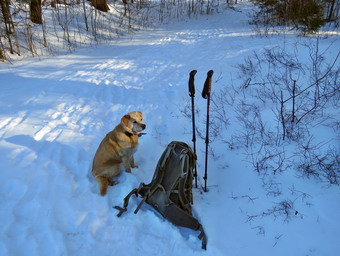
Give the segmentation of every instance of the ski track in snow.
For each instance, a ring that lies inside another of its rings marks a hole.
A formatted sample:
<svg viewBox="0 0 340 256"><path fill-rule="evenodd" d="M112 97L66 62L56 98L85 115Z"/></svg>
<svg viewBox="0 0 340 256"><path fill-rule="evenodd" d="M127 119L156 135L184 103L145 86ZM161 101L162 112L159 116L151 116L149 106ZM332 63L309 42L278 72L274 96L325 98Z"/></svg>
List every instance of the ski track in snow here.
<svg viewBox="0 0 340 256"><path fill-rule="evenodd" d="M291 248L292 239L283 236L278 244L273 247L280 232L295 233L287 227L277 232L269 232L266 237L258 236L244 221L244 215L240 205L229 198L231 190L216 185L221 177L211 176L211 192L205 195L195 191L195 210L208 234L208 251L201 251L197 233L175 227L160 217L145 204L137 216L132 213L139 201L131 198L128 212L119 219L111 206L121 205L126 194L141 182L149 182L159 157L167 144L173 140L191 141L191 122L181 116L180 110L187 100L187 82L189 71L197 69L196 83L198 95L208 70L213 68L216 78L220 76L222 80L213 86L223 86L227 76L232 76L236 65L251 51L279 44L277 37L258 39L247 24L246 14L229 10L224 13L187 21L186 24L173 24L132 34L111 43L93 48L86 47L70 54L55 57L29 58L9 65L0 63L1 90L0 113L1 192L0 209L2 220L0 226L0 255L191 255L329 255L336 247L327 250L324 246L314 248L312 238L308 248L302 247ZM131 174L123 173L119 178L120 183L109 191L108 196L103 198L98 195L98 189L90 174L92 158L100 141L119 121L124 114L134 110L144 111L147 127L147 135L142 137L135 158L140 167ZM230 205L223 207L224 211L220 211L219 207L227 198ZM196 96L197 103L204 110L204 100ZM240 187L249 187L245 180L239 179ZM235 191L239 191L236 184L229 184ZM218 165L211 161L212 169ZM199 148L203 148L203 142L199 142Z"/></svg>

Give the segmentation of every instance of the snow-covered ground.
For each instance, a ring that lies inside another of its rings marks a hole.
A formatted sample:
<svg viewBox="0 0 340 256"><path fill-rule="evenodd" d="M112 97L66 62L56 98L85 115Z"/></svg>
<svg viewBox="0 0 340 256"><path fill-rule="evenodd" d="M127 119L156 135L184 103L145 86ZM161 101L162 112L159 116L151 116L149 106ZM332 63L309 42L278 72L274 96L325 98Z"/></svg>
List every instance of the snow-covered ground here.
<svg viewBox="0 0 340 256"><path fill-rule="evenodd" d="M180 229L163 219L145 204L136 216L133 212L139 200L131 198L128 212L120 218L116 217L117 212L112 206L121 205L125 195L142 182L150 182L159 157L168 143L175 139L191 143L191 121L182 114L183 108L189 101L187 84L189 72L194 69L198 70L196 77L196 104L200 113L197 122L198 127L204 131L205 100L199 96L208 70L215 70L213 90L224 88L237 78L236 67L249 53L287 43L287 47L299 38L293 34L283 36L257 37L247 22L247 11L253 7L247 4L239 4L236 10L227 10L222 13L158 27L128 35L108 44L82 48L73 53L51 57L29 58L9 64L0 63L0 192L0 256L23 255L162 255L227 255L302 256L306 255L335 256L340 250L340 223L338 215L340 211L340 192L338 186L325 186L312 180L297 179L292 169L281 176L284 188L293 186L309 197L296 197L299 214L289 222L270 216L247 221L248 216L260 214L278 201L274 198L266 195L260 178L245 159L242 150L230 150L218 142L210 144L220 158L210 157L209 165L208 194L194 188L194 210L205 229L208 239L207 251L203 251L196 232ZM90 173L92 159L100 141L119 121L124 114L134 110L140 110L144 113L147 135L140 138L140 146L134 158L140 169L134 169L132 174L123 173L119 178L120 184L110 188L107 197L101 197ZM199 139L197 143L200 182L203 183L204 149L204 140ZM323 41L324 46L337 39L333 52L339 51L339 37Z"/></svg>

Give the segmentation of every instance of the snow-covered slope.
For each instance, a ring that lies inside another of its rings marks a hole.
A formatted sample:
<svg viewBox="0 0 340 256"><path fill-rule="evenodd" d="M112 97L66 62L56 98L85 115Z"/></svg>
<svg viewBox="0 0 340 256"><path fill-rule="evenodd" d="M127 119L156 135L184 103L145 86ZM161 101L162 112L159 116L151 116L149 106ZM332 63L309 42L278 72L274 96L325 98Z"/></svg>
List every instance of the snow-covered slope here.
<svg viewBox="0 0 340 256"><path fill-rule="evenodd" d="M340 233L338 214L340 209L340 198L339 187L324 187L310 180L296 180L292 171L282 177L287 186L294 184L310 196L309 204L301 203L299 211L304 213L289 223L270 217L257 219L252 222L246 222L248 215L259 213L272 206L275 199L266 196L260 179L245 160L242 151L231 151L217 143L211 145L221 157L217 159L211 158L209 164L208 194L194 189L194 210L205 228L208 238L208 251L202 250L196 233L176 227L163 219L145 204L136 216L133 212L139 199L130 199L129 210L121 219L116 217L116 210L111 207L122 204L122 200L131 189L151 180L155 166L166 145L173 140L181 140L191 144L191 121L180 113L189 101L187 89L188 73L194 69L198 70L196 77L196 104L200 113L197 124L204 131L205 100L199 96L208 70L215 70L213 91L228 86L231 80L237 77L235 66L253 51L282 44L282 36L263 38L256 37L247 22L247 11L252 5L242 4L233 10L131 34L109 44L79 49L74 53L55 57L29 58L10 64L0 64L0 192L0 255L82 255L243 255L326 255L333 256L340 251L338 240ZM119 178L120 184L109 189L108 196L102 198L90 174L91 161L100 141L119 121L124 114L135 109L144 112L148 133L140 139L140 146L134 159L140 167L131 174L123 173ZM204 140L197 141L200 182L202 182L204 161ZM297 40L295 35L286 35L286 42Z"/></svg>

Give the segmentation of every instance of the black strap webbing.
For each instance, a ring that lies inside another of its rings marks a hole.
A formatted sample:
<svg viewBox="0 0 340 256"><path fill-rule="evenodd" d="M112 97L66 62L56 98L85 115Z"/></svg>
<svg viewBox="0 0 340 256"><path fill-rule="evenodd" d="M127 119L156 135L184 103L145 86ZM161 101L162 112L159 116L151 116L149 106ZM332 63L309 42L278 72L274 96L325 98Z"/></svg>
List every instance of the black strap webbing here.
<svg viewBox="0 0 340 256"><path fill-rule="evenodd" d="M138 196L138 190L140 190L136 188L132 190L124 199L124 203L123 208L119 206L114 206L113 208L117 209L120 212L117 215L117 217L120 217L123 213L127 211L127 207L129 202L130 197L134 194L136 195L134 196ZM141 185L142 187L142 184Z"/></svg>

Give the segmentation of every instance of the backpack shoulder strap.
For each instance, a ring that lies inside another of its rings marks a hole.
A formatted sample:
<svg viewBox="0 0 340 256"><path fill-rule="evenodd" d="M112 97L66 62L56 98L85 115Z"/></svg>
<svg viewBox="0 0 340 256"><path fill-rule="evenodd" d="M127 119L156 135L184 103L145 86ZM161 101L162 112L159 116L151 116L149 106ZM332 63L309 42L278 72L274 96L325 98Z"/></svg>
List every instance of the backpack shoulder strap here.
<svg viewBox="0 0 340 256"><path fill-rule="evenodd" d="M165 217L174 224L178 226L189 228L193 230L200 231L199 238L202 242L202 249L206 249L207 242L207 238L203 228L199 221L195 218L185 212L181 209L175 204L174 205L173 203L166 206L164 214Z"/></svg>
<svg viewBox="0 0 340 256"><path fill-rule="evenodd" d="M148 198L151 195L156 191L164 177L164 171L173 150L174 146L170 144L167 148L163 153L157 165L152 181L147 185L143 183L140 184L139 188L136 188L131 191L124 199L124 206L122 207L118 206L114 206L114 208L118 210L120 212L116 215L119 217L125 212L127 211L127 208L129 200L132 195L135 195L137 198L139 193L141 195L143 199L139 204L134 212L136 215L143 204Z"/></svg>
<svg viewBox="0 0 340 256"><path fill-rule="evenodd" d="M128 204L131 196L134 195L137 197L138 197L138 194L142 194L143 195L147 193L145 192L149 190L149 189L148 185L146 185L143 183L141 183L139 187L134 189L124 198L124 202L123 207L117 206L112 207L116 209L120 212L117 215L117 217L120 217L123 213L127 211Z"/></svg>

